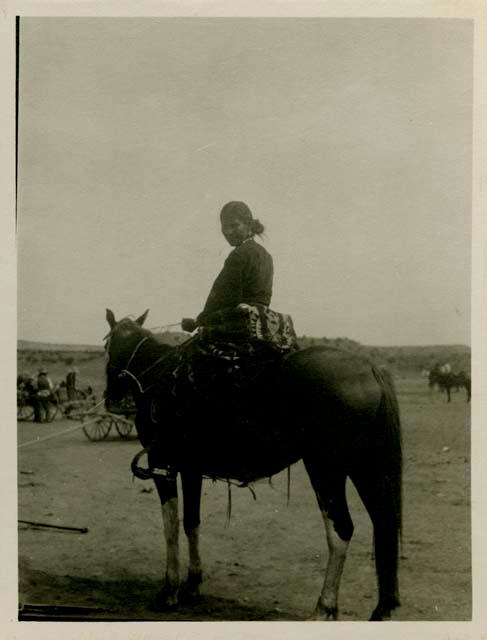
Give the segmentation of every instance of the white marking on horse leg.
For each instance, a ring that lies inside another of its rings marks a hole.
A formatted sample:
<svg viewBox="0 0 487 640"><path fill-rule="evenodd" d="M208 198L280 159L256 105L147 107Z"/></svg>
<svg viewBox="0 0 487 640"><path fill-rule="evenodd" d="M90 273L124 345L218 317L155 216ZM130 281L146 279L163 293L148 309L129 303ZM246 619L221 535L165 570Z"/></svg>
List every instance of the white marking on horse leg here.
<svg viewBox="0 0 487 640"><path fill-rule="evenodd" d="M179 586L179 526L178 503L178 498L175 496L167 500L162 506L162 513L166 546L166 552L167 556L166 561L166 587L169 587L170 594L174 596L174 604L177 599L177 590Z"/></svg>
<svg viewBox="0 0 487 640"><path fill-rule="evenodd" d="M189 557L189 563L187 579L179 591L179 596L180 602L190 601L199 595L199 588L202 581L202 572L201 561L199 551L199 526L187 533Z"/></svg>
<svg viewBox="0 0 487 640"><path fill-rule="evenodd" d="M348 549L349 541L345 541L340 538L335 530L333 521L328 516L324 510L322 513L325 525L329 554L323 587L312 619L325 620L336 620L338 613L338 596L341 578Z"/></svg>
<svg viewBox="0 0 487 640"><path fill-rule="evenodd" d="M188 533L187 538L188 543L189 561L189 574L201 574L202 568L200 555L199 548L199 526L194 529Z"/></svg>

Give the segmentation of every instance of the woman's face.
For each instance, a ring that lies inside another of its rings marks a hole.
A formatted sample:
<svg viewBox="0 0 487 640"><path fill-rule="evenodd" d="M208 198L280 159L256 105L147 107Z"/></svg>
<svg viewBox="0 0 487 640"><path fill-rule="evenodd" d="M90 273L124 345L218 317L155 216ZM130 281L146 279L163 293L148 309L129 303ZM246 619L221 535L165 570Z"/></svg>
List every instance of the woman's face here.
<svg viewBox="0 0 487 640"><path fill-rule="evenodd" d="M229 244L234 247L239 246L243 242L250 237L250 227L249 223L239 218L224 218L221 222L221 227L222 233Z"/></svg>

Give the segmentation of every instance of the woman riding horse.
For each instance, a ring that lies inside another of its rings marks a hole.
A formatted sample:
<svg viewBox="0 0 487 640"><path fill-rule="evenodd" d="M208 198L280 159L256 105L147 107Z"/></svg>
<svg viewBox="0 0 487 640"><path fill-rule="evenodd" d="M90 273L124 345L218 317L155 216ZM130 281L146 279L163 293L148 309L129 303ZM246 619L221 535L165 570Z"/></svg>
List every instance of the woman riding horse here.
<svg viewBox="0 0 487 640"><path fill-rule="evenodd" d="M290 316L269 309L272 294L273 274L273 260L265 248L254 240L255 235L262 235L264 227L260 221L254 218L248 206L244 202L233 201L225 204L220 213L221 230L228 243L233 247L213 285L203 310L196 319L183 318L182 329L192 332L197 328L199 332L181 347L179 364L175 369L175 377L179 386L193 392L187 400L194 406L196 415L210 417L212 413L224 414L226 409L235 408L235 404L242 396L242 387L248 387L249 381L260 375L266 364L278 362L287 352L299 348Z"/></svg>
<svg viewBox="0 0 487 640"><path fill-rule="evenodd" d="M161 502L167 554L165 583L156 601L157 608L171 607L197 594L202 575L199 545L200 503L203 476L247 483L274 475L303 458L325 523L329 554L324 583L313 615L315 619L336 620L338 616L338 590L353 526L346 499L345 482L351 477L373 522L379 598L370 620L388 619L399 603L397 578L399 539L401 524L401 440L399 414L394 390L387 376L369 362L350 353L322 346L298 350L291 320L268 309L272 294L273 260L267 251L253 239L265 230L243 202L229 202L221 211L222 234L233 248L209 294L205 307L196 320L183 319L183 329L191 332L198 328L198 335L177 348L159 344L150 332L142 328L147 312L134 321L126 318L117 322L112 311L108 310L106 409L113 411L129 388L137 406L136 426L144 451L135 458L131 468L138 477L154 480ZM179 533L177 477L180 473L184 498L184 529L188 540L189 562L187 581L181 586L179 574ZM147 451L149 468L141 471L136 460ZM214 374L223 361L222 375Z"/></svg>

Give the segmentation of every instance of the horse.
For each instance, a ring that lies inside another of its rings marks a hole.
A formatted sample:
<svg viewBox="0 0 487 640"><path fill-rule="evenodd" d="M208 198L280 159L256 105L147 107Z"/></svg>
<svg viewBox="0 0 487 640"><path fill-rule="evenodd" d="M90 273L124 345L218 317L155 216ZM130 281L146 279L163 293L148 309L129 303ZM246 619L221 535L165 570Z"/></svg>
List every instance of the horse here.
<svg viewBox="0 0 487 640"><path fill-rule="evenodd" d="M435 384L438 385L439 389L447 393L447 402L451 402L451 389L454 388L458 391L460 387L465 387L467 395L466 400L469 403L471 399L471 377L463 371L458 373L448 372L443 372L437 369L430 370L428 381L429 387L431 390Z"/></svg>
<svg viewBox="0 0 487 640"><path fill-rule="evenodd" d="M464 371L460 371L456 376L457 383L465 388L467 396L467 402L470 402L471 398L471 376Z"/></svg>
<svg viewBox="0 0 487 640"><path fill-rule="evenodd" d="M319 345L293 351L263 368L261 375L249 380L241 403L233 397L228 408L207 401L188 413L190 401L183 386L174 388L174 371L185 344L172 347L158 342L154 334L142 327L149 310L136 319L124 318L118 321L108 308L105 315L110 328L105 345L107 359L105 402L108 411L116 413L119 402L131 391L136 407L136 429L144 450L133 459L132 470L140 477L153 479L160 499L166 544L166 571L163 585L152 606L160 610L175 607L198 596L203 575L199 550L200 504L202 476L247 484L258 478L272 476L298 461L303 460L324 521L329 554L323 585L311 620L338 620L338 591L348 548L354 528L347 504L345 488L347 476L354 484L373 524L375 561L378 586L378 601L369 619L374 621L391 619L391 612L400 605L398 582L399 545L401 537L402 453L399 409L391 376L361 356L332 347ZM182 479L184 530L188 541L189 567L186 582L180 583L177 473ZM146 451L149 469L138 467L137 460ZM215 397L220 400L225 394L216 381Z"/></svg>

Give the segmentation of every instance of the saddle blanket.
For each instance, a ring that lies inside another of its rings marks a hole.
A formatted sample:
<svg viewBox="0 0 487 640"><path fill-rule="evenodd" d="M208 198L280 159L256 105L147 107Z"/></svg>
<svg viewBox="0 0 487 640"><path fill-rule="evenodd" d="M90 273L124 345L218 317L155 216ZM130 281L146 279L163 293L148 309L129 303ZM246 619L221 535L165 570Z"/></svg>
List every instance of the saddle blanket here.
<svg viewBox="0 0 487 640"><path fill-rule="evenodd" d="M214 313L204 326L199 328L199 332L202 338L210 342L215 341L227 341L233 339L241 340L242 339L264 341L273 344L283 350L291 350L299 348L291 316L277 312L263 305L254 305L240 304L237 308L227 309Z"/></svg>

